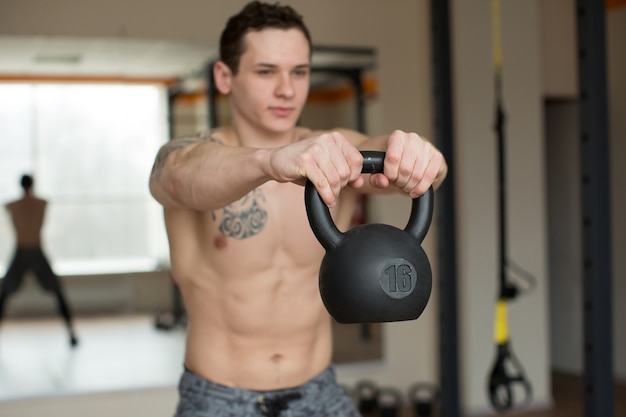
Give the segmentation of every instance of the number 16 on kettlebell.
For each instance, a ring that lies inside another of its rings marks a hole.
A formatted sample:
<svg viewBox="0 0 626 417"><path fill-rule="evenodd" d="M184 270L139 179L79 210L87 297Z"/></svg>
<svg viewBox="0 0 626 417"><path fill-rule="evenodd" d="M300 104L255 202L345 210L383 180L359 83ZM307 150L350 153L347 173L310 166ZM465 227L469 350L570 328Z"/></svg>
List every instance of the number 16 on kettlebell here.
<svg viewBox="0 0 626 417"><path fill-rule="evenodd" d="M333 318L340 323L368 323L412 320L418 318L427 305L432 287L432 274L429 261L421 245L431 223L433 212L433 193L432 188L421 197L413 199L410 218L404 230L385 224L367 224L358 226L343 233L334 224L328 208L310 181L305 186L305 201L309 222L315 235L326 251L320 267L319 282L320 293L325 307ZM362 151L364 160L362 174L383 172L384 152Z"/></svg>

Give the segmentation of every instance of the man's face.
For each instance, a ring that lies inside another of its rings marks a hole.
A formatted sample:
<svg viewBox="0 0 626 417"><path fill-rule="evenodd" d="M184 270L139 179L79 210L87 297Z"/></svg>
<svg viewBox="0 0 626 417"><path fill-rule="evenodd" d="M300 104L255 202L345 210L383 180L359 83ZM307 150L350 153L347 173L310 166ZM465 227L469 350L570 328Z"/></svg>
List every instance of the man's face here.
<svg viewBox="0 0 626 417"><path fill-rule="evenodd" d="M231 90L231 97L234 114L232 115L253 127L273 133L283 133L293 128L299 117L308 95L310 74L310 49L306 38L300 30L265 29L261 31L247 33L244 39L245 48L240 60L239 70L232 79Z"/></svg>

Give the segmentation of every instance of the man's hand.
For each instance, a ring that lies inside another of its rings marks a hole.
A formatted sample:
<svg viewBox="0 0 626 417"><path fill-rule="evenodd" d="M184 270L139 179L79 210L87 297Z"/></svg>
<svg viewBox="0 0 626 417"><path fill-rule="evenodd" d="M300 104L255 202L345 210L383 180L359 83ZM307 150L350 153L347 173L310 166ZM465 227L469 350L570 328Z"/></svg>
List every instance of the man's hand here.
<svg viewBox="0 0 626 417"><path fill-rule="evenodd" d="M330 207L335 206L342 188L348 185L357 188L361 187L364 181L361 173L363 158L360 152L342 133L333 132L310 138L272 150L269 165L270 176L278 182L292 182L304 185L308 178L314 185L324 202Z"/></svg>
<svg viewBox="0 0 626 417"><path fill-rule="evenodd" d="M371 175L369 180L372 187L385 188L393 184L412 198L418 197L425 193L431 186L438 186L445 177L447 172L447 166L441 153L429 142L423 139L415 133L408 133L397 130L390 134L387 140L386 154L384 162L384 172Z"/></svg>

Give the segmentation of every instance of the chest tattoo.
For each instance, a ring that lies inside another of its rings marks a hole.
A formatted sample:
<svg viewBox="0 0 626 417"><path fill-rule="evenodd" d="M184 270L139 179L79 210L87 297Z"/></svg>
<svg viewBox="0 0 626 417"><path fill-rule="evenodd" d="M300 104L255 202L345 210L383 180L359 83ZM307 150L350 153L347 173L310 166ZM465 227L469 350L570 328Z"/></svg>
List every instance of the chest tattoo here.
<svg viewBox="0 0 626 417"><path fill-rule="evenodd" d="M222 219L219 225L219 231L225 236L241 240L256 235L262 231L267 221L268 214L266 209L262 208L265 201L265 196L262 190L256 188L240 200L225 207L222 211ZM215 212L212 217L215 219Z"/></svg>

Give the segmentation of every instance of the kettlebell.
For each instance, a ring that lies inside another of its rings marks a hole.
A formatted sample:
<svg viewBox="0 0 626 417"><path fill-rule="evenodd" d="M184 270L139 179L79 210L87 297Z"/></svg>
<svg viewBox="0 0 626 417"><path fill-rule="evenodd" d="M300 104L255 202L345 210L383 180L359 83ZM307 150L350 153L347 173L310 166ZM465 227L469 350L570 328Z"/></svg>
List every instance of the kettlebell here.
<svg viewBox="0 0 626 417"><path fill-rule="evenodd" d="M378 395L378 407L380 410L380 417L397 417L401 415L401 410L403 406L403 397L401 392L399 389L392 387L382 387Z"/></svg>
<svg viewBox="0 0 626 417"><path fill-rule="evenodd" d="M379 223L359 225L343 233L335 225L329 210L312 183L308 181L305 187L305 201L308 219L314 234L326 251L320 267L319 278L319 288L322 300L328 312L338 323L374 323L412 320L418 318L425 308L430 296L432 285L432 274L429 261L421 245L430 225L433 212L433 192L431 187L423 196L413 199L410 218L404 230L388 225ZM362 173L383 173L384 152L361 151L364 159Z"/></svg>
<svg viewBox="0 0 626 417"><path fill-rule="evenodd" d="M432 415L433 409L439 397L439 390L435 385L424 382L422 383L416 383L411 386L408 391L408 395L409 399L413 404L415 415L419 417L428 417Z"/></svg>
<svg viewBox="0 0 626 417"><path fill-rule="evenodd" d="M356 389L357 403L358 408L361 413L364 414L372 413L376 408L378 404L378 397L380 390L376 382L369 380L362 380L357 382L355 389Z"/></svg>

